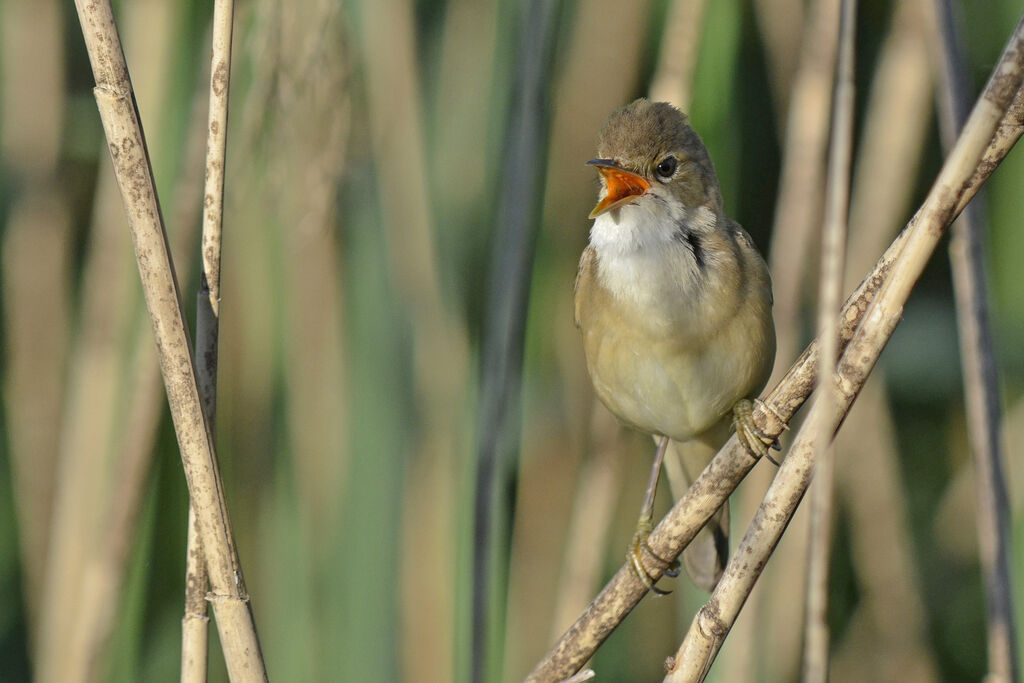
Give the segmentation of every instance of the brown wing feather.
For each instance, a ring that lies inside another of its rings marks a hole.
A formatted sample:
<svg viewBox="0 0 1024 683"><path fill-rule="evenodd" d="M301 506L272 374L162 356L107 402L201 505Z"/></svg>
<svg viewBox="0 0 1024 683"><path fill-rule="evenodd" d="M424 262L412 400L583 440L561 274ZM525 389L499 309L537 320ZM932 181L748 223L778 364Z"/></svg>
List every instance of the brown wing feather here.
<svg viewBox="0 0 1024 683"><path fill-rule="evenodd" d="M589 271L592 267L595 256L592 248L588 246L584 250L581 256L577 274L574 283L574 323L578 329L580 326L580 311L581 299L579 292L581 281L585 276L585 271Z"/></svg>

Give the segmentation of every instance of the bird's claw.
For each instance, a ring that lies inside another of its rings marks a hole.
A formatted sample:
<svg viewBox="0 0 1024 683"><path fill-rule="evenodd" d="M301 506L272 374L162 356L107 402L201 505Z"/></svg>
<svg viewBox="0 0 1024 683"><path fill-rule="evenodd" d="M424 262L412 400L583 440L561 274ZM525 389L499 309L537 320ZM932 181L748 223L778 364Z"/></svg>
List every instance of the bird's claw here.
<svg viewBox="0 0 1024 683"><path fill-rule="evenodd" d="M738 438L748 452L755 458L765 457L778 466L778 462L768 454L770 449L781 450L778 438L764 433L755 423L752 416L753 406L752 402L744 398L734 405L732 423Z"/></svg>
<svg viewBox="0 0 1024 683"><path fill-rule="evenodd" d="M661 596L669 594L673 591L660 589L655 585L655 581L648 573L644 564L643 556L645 552L658 563L662 574L674 578L678 576L680 564L677 560L669 561L654 552L648 543L648 538L651 532L651 519L642 518L639 522L627 555L630 565L638 579L651 591L657 595Z"/></svg>

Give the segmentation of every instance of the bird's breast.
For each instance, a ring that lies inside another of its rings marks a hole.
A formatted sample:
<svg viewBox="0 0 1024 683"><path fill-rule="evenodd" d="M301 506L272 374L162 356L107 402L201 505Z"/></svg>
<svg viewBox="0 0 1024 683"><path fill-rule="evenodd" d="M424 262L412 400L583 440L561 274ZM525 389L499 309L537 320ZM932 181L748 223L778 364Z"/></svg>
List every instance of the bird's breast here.
<svg viewBox="0 0 1024 683"><path fill-rule="evenodd" d="M683 440L696 436L715 425L739 399L761 390L775 354L769 294L766 301L729 300L727 293L717 294L708 282L698 292L690 288L687 280L660 273L656 268L638 269L632 297L615 291L602 281L595 256L583 259L577 286L576 315L582 334L588 370L599 398L621 420L644 431Z"/></svg>

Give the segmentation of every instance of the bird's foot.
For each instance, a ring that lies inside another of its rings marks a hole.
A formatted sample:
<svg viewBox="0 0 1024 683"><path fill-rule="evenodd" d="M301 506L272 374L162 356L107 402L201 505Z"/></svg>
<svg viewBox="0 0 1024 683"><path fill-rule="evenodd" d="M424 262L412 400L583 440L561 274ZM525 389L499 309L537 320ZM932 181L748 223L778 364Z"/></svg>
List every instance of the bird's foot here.
<svg viewBox="0 0 1024 683"><path fill-rule="evenodd" d="M753 405L751 401L746 399L740 399L733 408L733 418L732 423L738 438L749 453L756 458L765 457L778 466L778 462L769 455L769 449L780 450L778 438L765 434L755 423L752 416Z"/></svg>
<svg viewBox="0 0 1024 683"><path fill-rule="evenodd" d="M671 591L659 589L645 568L643 555L646 553L658 563L661 573L675 579L679 574L679 560L668 561L653 551L647 541L652 529L652 521L650 517L641 517L638 524L627 554L627 558L634 572L641 582L650 590L660 596L669 594Z"/></svg>

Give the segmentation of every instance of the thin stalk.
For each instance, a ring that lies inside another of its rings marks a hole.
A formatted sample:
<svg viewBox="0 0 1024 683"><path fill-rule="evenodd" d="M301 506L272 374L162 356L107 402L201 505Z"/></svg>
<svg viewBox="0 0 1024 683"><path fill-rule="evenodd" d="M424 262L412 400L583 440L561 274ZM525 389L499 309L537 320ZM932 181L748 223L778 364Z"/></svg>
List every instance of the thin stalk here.
<svg viewBox="0 0 1024 683"><path fill-rule="evenodd" d="M205 180L201 244L202 264L201 285L197 297L195 355L200 361L196 366L199 394L212 439L215 430L219 321L221 253L226 157L226 143L234 0L215 0L212 26L212 49L208 106ZM209 581L195 509L190 500L188 520L186 560L185 605L182 627L181 683L201 683L206 680L208 652L208 622L206 596L209 589Z"/></svg>
<svg viewBox="0 0 1024 683"><path fill-rule="evenodd" d="M231 530L209 424L203 410L176 278L169 250L142 128L110 1L75 1L96 83L94 92L129 222L142 284L156 339L160 363L190 494L194 505L213 592L212 600L231 681L263 681L267 678L249 600Z"/></svg>
<svg viewBox="0 0 1024 683"><path fill-rule="evenodd" d="M838 336L835 314L840 309L844 272L844 260L848 217L853 133L855 0L843 0L841 7L836 83L832 117L831 145L826 189L818 311L818 338L821 342L818 378L830 377L838 359ZM823 683L828 679L830 639L827 618L828 594L828 574L831 545L831 530L834 502L834 454L831 444L832 429L825 419L809 427L816 430L817 463L811 501L803 673L803 680L812 683ZM839 400L831 382L818 382L821 389L816 400L828 406L822 415L834 412Z"/></svg>
<svg viewBox="0 0 1024 683"><path fill-rule="evenodd" d="M1019 681L1012 583L1011 513L1003 462L998 377L988 304L983 247L985 222L981 203L975 202L968 207L954 224L949 248L957 313L969 442L975 470L979 556L986 593L989 678L1001 681ZM942 52L938 93L942 99L939 108L943 143L948 149L967 117L965 65L949 0L936 0L938 39Z"/></svg>
<svg viewBox="0 0 1024 683"><path fill-rule="evenodd" d="M827 149L830 106L834 83L839 20L839 0L815 0L811 5L807 22L803 32L799 66L794 80L786 122L782 164L768 260L773 279L774 304L777 338L777 364L773 379L798 352L803 324L801 312L806 290L805 284L806 268L816 227L821 219Z"/></svg>
<svg viewBox="0 0 1024 683"><path fill-rule="evenodd" d="M776 360L769 387L777 380L800 351L807 327L805 317L815 246L822 217L829 134L829 121L834 84L840 9L839 0L817 0L793 3L789 0L758 0L754 4L772 73L782 155L775 211L772 221L770 249L766 256L772 273L777 344ZM801 515L793 521L795 531L783 554L748 606L748 616L738 627L747 632L735 638L752 646L737 648L739 657L729 657L729 676L745 677L742 667L752 672L754 660L759 674L773 672L782 679L795 677L801 655L802 628L781 631L764 653L756 652L763 643L755 635L756 624L764 618L799 624L804 610L808 515ZM750 485L740 488L733 511L736 519L750 519L776 471L766 468L754 472ZM784 82L786 91L776 90Z"/></svg>
<svg viewBox="0 0 1024 683"><path fill-rule="evenodd" d="M689 109L692 97L693 77L698 57L707 0L674 0L669 7L662 36L657 65L649 90L649 98L653 101L667 101L686 113Z"/></svg>
<svg viewBox="0 0 1024 683"><path fill-rule="evenodd" d="M950 219L962 210L1024 132L1024 94L1018 90L1020 81L1015 67L1005 70L1001 61L996 77L980 103L996 121L972 126L968 142L987 144L982 157L973 159L974 149L959 151L943 171L926 204L927 213L922 210L888 248L873 269L846 302L839 317L840 349L847 346L873 300L877 299L915 232L941 233L942 226L923 225L924 230L917 231L915 226L936 215ZM528 680L535 681L561 680L579 669L647 592L628 565L623 565L591 604L534 669ZM686 493L654 529L648 541L653 551L664 557L676 557L756 463L733 436ZM766 435L777 436L810 394L816 379L818 344L813 342L756 409L752 417ZM1013 41L1024 43L1024 29L1019 25ZM876 320L887 310L874 307L870 316ZM846 362L840 366L840 379L845 379ZM974 163L965 168L964 157L970 155ZM949 176L959 171L961 175L954 184ZM889 321L895 325L898 314Z"/></svg>

